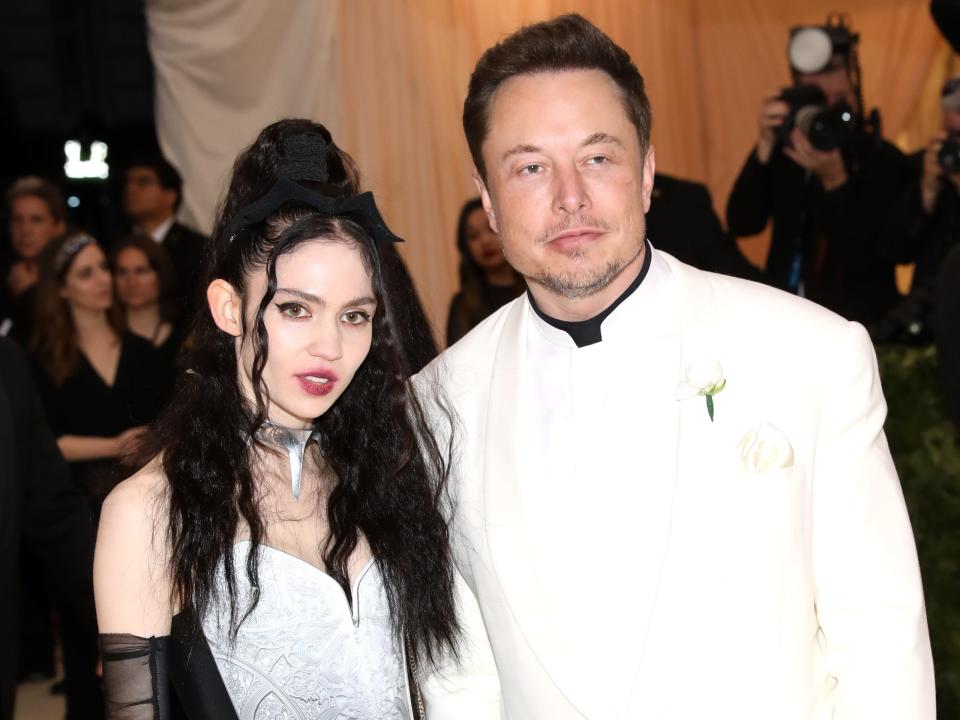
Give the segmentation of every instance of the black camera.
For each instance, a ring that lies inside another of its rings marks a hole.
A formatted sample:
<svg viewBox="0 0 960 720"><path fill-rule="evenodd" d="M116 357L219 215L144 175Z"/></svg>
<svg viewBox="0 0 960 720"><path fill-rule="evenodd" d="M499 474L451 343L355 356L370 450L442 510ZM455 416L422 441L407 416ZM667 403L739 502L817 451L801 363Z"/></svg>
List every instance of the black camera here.
<svg viewBox="0 0 960 720"><path fill-rule="evenodd" d="M938 164L945 174L955 174L960 173L960 135L956 134L950 134L941 147L937 155Z"/></svg>
<svg viewBox="0 0 960 720"><path fill-rule="evenodd" d="M852 108L843 103L828 107L825 95L820 88L814 85L796 85L784 89L777 98L790 106L790 110L784 121L777 129L778 140L785 146L791 146L790 137L793 129L797 128L810 142L815 149L825 152L834 150L844 145L849 137L855 132L857 125L857 118Z"/></svg>

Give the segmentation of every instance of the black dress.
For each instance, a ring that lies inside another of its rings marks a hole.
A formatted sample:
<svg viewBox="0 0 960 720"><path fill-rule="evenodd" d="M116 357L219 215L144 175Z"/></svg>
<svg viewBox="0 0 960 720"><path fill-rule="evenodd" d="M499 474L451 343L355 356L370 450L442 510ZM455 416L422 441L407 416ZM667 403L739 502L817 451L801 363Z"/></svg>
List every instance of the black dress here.
<svg viewBox="0 0 960 720"><path fill-rule="evenodd" d="M458 292L452 299L448 315L447 332L447 342L448 346L452 345L465 335L484 319L504 305L520 296L523 292L523 286L518 284L506 286L490 285L485 285L482 297L482 306L479 313L473 318L467 317L463 305L464 301L463 292Z"/></svg>
<svg viewBox="0 0 960 720"><path fill-rule="evenodd" d="M121 350L116 376L113 385L108 385L80 352L77 370L58 388L45 371L40 370L37 375L49 422L56 436L71 435L101 437L114 437L128 429L150 423L157 415L170 394L170 373L163 368L160 354L150 342L130 333L122 333ZM104 483L117 478L111 471L118 469L114 459L70 462L74 480L94 496Z"/></svg>

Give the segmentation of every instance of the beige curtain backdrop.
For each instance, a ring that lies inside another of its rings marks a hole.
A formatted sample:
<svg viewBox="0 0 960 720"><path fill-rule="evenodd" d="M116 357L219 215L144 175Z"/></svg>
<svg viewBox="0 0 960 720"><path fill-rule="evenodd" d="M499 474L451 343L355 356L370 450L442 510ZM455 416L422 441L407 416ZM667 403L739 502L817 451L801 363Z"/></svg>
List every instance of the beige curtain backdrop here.
<svg viewBox="0 0 960 720"><path fill-rule="evenodd" d="M271 0L150 0L146 3L150 50L156 71L156 125L162 151L184 176L185 188L181 218L206 233L211 229L214 212L238 151L252 142L261 128L280 117L309 116L327 124L336 135L340 104L335 39L339 6L335 1Z"/></svg>
<svg viewBox="0 0 960 720"><path fill-rule="evenodd" d="M328 124L338 141L357 160L392 229L408 241L402 249L435 327L442 328L457 283L454 223L462 201L474 194L469 157L460 127L460 113L470 71L484 49L520 25L570 11L580 12L606 31L631 54L646 79L654 111L654 141L659 169L708 184L721 217L732 183L756 137L756 117L761 99L789 81L784 45L791 25L822 22L838 4L833 0L327 0L204 0L151 0L147 3L151 48L157 70L157 120L162 147L187 178L184 218L207 231L233 157L266 123L284 116L308 116ZM884 134L909 150L921 147L940 124L937 93L954 62L928 14L928 0L846 0L845 7L860 35L865 103L882 111ZM743 241L743 250L759 265L765 260L765 238Z"/></svg>

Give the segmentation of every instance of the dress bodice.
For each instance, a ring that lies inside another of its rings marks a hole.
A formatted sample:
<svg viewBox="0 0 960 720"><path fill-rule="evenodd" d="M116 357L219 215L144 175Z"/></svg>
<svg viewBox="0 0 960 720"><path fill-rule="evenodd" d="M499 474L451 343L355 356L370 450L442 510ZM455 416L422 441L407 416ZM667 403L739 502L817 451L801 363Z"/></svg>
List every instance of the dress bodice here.
<svg viewBox="0 0 960 720"><path fill-rule="evenodd" d="M394 641L382 579L377 564L371 560L352 584L352 609L341 587L329 575L298 558L268 546L259 547L260 603L244 621L235 639L230 637L228 597L222 567L217 576L219 600L204 617L203 629L224 682L240 720L294 719L299 720L327 720L376 718L406 720L410 717L404 657ZM239 612L243 612L251 588L244 569L250 542L242 540L233 547Z"/></svg>

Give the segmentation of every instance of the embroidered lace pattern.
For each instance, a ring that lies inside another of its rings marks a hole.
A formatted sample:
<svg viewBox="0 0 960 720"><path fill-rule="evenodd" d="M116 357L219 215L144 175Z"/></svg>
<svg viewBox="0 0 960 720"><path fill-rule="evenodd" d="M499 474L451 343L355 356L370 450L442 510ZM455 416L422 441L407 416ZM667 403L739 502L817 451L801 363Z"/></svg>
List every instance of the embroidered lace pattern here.
<svg viewBox="0 0 960 720"><path fill-rule="evenodd" d="M212 606L203 623L204 632L240 720L359 720L364 719L409 720L407 683L404 662L394 643L381 576L372 561L354 583L352 611L340 586L328 575L300 559L273 548L261 546L259 563L261 598L256 610L244 621L235 640L229 638L227 608ZM249 545L246 540L234 546L235 566L243 569ZM243 570L237 576L238 595L244 602L250 589ZM220 574L221 597L226 597L224 579Z"/></svg>

